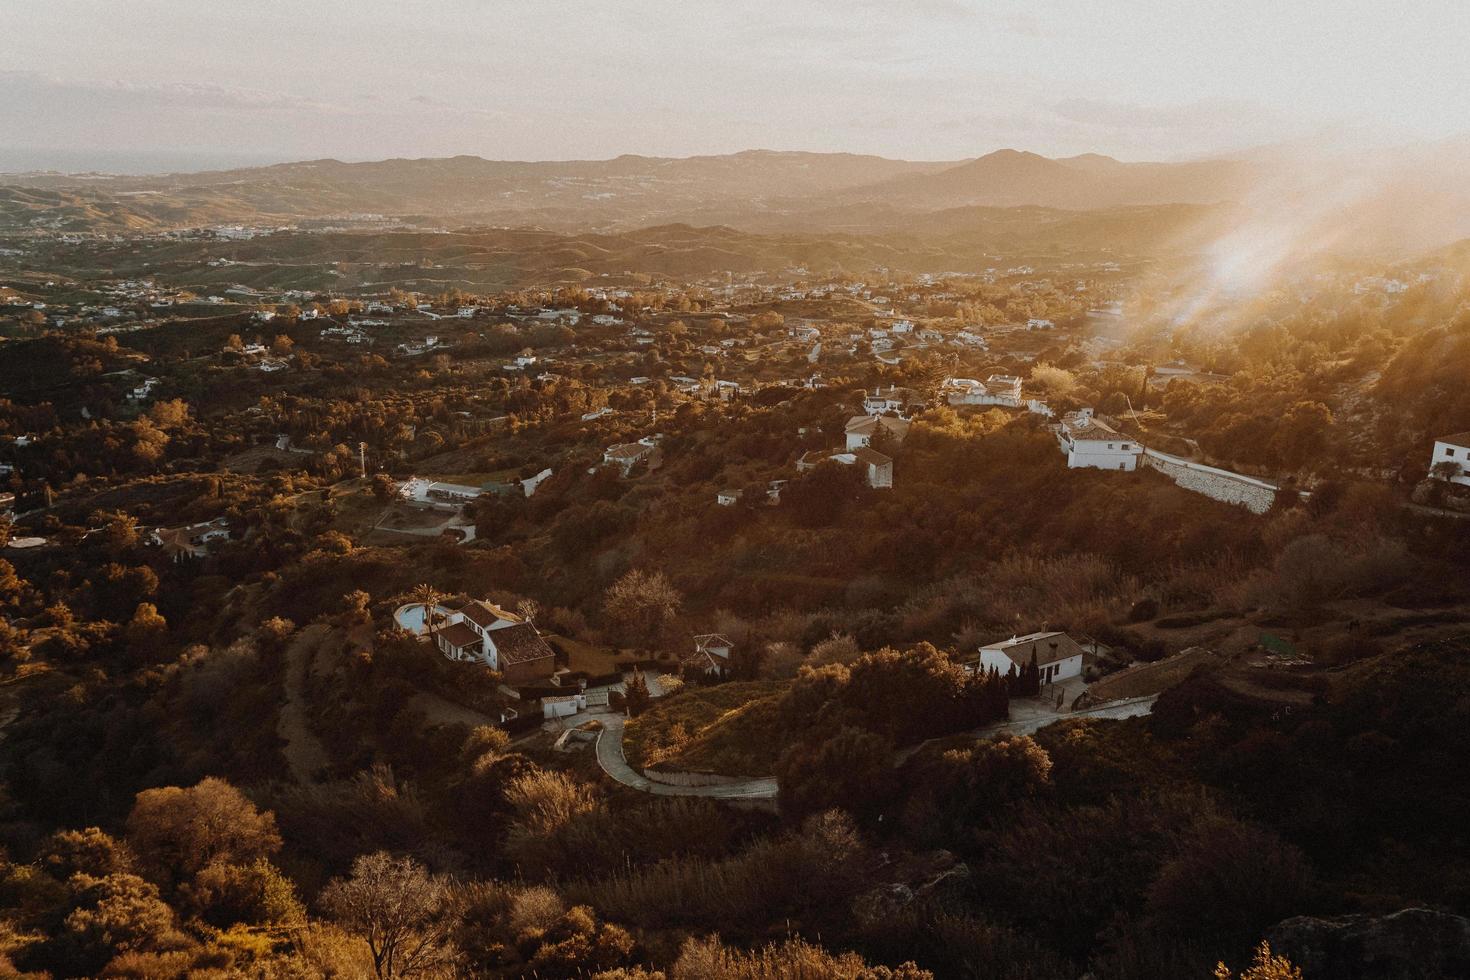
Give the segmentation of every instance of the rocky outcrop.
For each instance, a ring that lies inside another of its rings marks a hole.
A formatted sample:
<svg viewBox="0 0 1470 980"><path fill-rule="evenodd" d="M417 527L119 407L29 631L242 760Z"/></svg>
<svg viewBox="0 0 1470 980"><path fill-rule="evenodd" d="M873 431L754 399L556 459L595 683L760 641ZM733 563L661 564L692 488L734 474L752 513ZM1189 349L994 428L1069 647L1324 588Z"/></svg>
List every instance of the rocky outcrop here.
<svg viewBox="0 0 1470 980"><path fill-rule="evenodd" d="M963 885L970 878L970 868L950 852L942 849L923 854L910 855L895 859L885 856L884 864L874 872L889 880L857 896L853 902L853 914L862 923L876 925L891 921L894 914L946 890Z"/></svg>
<svg viewBox="0 0 1470 980"><path fill-rule="evenodd" d="M1274 951L1287 956L1309 978L1330 978L1343 980L1459 980L1470 977L1470 918L1419 908L1410 908L1385 916L1354 915L1332 918L1297 917L1283 921L1271 929L1267 937Z"/></svg>

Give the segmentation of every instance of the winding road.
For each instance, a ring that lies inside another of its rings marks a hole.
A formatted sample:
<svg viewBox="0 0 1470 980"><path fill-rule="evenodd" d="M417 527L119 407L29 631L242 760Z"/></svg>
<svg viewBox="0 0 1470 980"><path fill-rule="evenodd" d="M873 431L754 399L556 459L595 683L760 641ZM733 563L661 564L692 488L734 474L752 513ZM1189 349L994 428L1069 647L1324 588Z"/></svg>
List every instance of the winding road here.
<svg viewBox="0 0 1470 980"><path fill-rule="evenodd" d="M604 772L615 781L639 791L666 796L689 796L736 800L774 800L779 792L775 776L756 777L732 783L706 786L677 786L652 781L629 764L622 749L624 717L616 713L582 713L566 719L567 728L595 718L602 726L596 742L597 759ZM1114 702L1063 714L1049 714L985 727L967 733L976 738L1030 734L1052 723L1072 718L1121 719L1142 716L1150 712L1157 695ZM895 755L895 767L922 749L927 742L902 750Z"/></svg>

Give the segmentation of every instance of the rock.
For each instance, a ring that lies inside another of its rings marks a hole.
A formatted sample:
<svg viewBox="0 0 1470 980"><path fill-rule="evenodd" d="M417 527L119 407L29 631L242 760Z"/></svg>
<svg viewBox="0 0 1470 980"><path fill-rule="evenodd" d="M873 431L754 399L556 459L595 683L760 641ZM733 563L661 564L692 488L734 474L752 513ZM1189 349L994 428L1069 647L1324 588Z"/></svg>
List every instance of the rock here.
<svg viewBox="0 0 1470 980"><path fill-rule="evenodd" d="M968 880L971 870L951 852L938 850L889 861L877 871L892 880L876 886L857 896L853 902L853 913L863 923L876 925L890 920L894 914L945 889L959 885Z"/></svg>
<svg viewBox="0 0 1470 980"><path fill-rule="evenodd" d="M1288 957L1309 978L1332 978L1336 980L1462 980L1470 975L1470 918L1416 907L1382 916L1352 915L1325 919L1305 916L1288 919L1274 926L1266 935L1274 951Z"/></svg>

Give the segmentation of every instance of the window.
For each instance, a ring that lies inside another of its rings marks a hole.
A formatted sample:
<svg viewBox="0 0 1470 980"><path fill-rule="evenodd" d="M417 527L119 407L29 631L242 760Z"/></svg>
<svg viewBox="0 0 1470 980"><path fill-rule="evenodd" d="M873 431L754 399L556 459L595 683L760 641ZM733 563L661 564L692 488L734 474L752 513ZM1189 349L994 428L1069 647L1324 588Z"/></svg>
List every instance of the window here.
<svg viewBox="0 0 1470 980"><path fill-rule="evenodd" d="M1111 450L1115 449L1115 445L1112 443L1108 443L1107 446L1108 449Z"/></svg>
<svg viewBox="0 0 1470 980"><path fill-rule="evenodd" d="M1452 458L1455 454L1455 450L1452 448L1446 447L1445 452L1445 456L1448 458Z"/></svg>
<svg viewBox="0 0 1470 980"><path fill-rule="evenodd" d="M1130 450L1132 444L1125 443L1121 445L1121 449L1125 451Z"/></svg>

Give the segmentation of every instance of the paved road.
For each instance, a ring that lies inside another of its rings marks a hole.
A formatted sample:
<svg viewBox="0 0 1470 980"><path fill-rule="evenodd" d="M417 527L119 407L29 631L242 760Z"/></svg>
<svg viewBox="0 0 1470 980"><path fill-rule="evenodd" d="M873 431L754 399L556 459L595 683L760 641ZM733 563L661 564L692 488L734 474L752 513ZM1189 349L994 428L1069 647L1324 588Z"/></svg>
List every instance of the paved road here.
<svg viewBox="0 0 1470 980"><path fill-rule="evenodd" d="M633 768L626 760L622 747L624 719L622 715L614 713L599 714L583 713L565 719L568 728L591 719L597 719L603 726L596 743L597 759L604 772L619 783L644 792L668 796L694 796L726 799L771 800L777 796L777 781L774 776L753 778L737 783L714 786L674 786L652 781ZM1157 699L1155 695L1112 703L1064 714L1049 714L977 729L967 734L977 738L1030 734L1052 723L1071 718L1099 718L1122 719L1148 714ZM895 766L910 757L926 743L896 753Z"/></svg>
<svg viewBox="0 0 1470 980"><path fill-rule="evenodd" d="M1032 734L1053 723L1075 718L1100 719L1124 719L1149 714L1158 695L1142 697L1111 702L1092 708L1063 713L1039 713L1031 717L978 728L962 734L978 739L989 739L1007 736ZM895 767L900 765L930 743L942 739L931 739L898 751L893 758ZM943 736L944 741L955 736Z"/></svg>
<svg viewBox="0 0 1470 980"><path fill-rule="evenodd" d="M615 713L586 715L597 720L603 725L596 744L597 758L604 771L616 781L632 788L657 795L674 796L692 796L727 799L767 800L776 798L777 784L775 777L759 777L732 784L712 786L675 786L653 782L629 765L625 758L622 746L624 717ZM580 715L567 719L571 724L586 720Z"/></svg>

